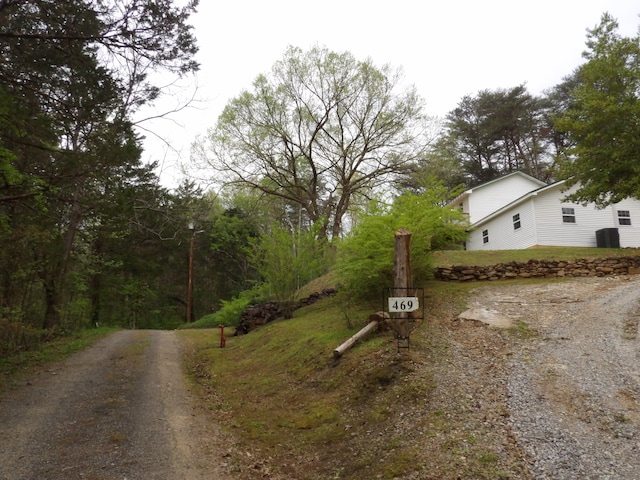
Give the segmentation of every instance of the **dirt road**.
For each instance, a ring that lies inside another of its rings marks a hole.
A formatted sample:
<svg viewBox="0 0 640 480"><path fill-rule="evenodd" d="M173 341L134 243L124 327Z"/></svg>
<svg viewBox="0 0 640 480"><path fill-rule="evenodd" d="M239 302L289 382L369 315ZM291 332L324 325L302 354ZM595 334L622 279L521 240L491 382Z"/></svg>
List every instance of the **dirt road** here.
<svg viewBox="0 0 640 480"><path fill-rule="evenodd" d="M204 480L224 480L230 478L225 471L219 435L208 411L198 409L186 389L180 363L179 344L174 332L144 331L121 331L101 341L93 347L48 370L24 380L24 384L0 394L0 480Z"/></svg>

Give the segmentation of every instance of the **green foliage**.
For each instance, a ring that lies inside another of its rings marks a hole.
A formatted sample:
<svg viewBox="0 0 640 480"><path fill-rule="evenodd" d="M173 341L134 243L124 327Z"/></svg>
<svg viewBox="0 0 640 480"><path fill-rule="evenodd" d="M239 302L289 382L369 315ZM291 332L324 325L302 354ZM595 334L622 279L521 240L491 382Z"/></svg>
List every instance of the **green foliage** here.
<svg viewBox="0 0 640 480"><path fill-rule="evenodd" d="M372 209L371 214L363 218L350 234L338 243L338 252L336 268L338 282L341 286L341 290L347 289L350 293L354 293L360 298L365 298L372 295L379 296L383 287L392 285L394 254L394 234L398 227L398 222L388 213L382 210Z"/></svg>
<svg viewBox="0 0 640 480"><path fill-rule="evenodd" d="M283 59L275 64L269 74L258 75L250 91L245 91L228 103L206 142L196 146L196 153L202 161L216 172L216 181L238 184L265 194L272 201L284 201L309 224L323 223L319 235L334 239L342 233L342 223L352 204L366 198L381 185L392 185L396 174L400 173L423 152L428 140L424 138L426 119L422 112L423 102L413 86L398 92L402 76L387 65L377 68L370 60L358 61L349 52L337 53L317 46L306 52L291 46L286 51Z"/></svg>
<svg viewBox="0 0 640 480"><path fill-rule="evenodd" d="M587 60L574 74L569 93L568 107L556 121L556 128L568 134L570 142L561 166L561 176L567 179L567 185L579 185L578 191L568 197L574 202L595 202L599 207L618 202L627 197L640 198L640 36L625 38L617 34L618 23L606 13L597 27L589 31L587 45L589 50L583 54Z"/></svg>
<svg viewBox="0 0 640 480"><path fill-rule="evenodd" d="M229 327L237 326L240 320L240 316L247 307L251 304L259 302L265 299L265 294L262 287L258 287L242 292L230 300L221 300L221 308L214 313L205 316L195 322L186 324L180 327L184 329L199 328L214 328L223 325Z"/></svg>
<svg viewBox="0 0 640 480"><path fill-rule="evenodd" d="M51 337L51 332L44 330L19 322L12 321L4 319L5 312L0 312L0 356L13 355L20 352L31 350L38 347L45 341Z"/></svg>
<svg viewBox="0 0 640 480"><path fill-rule="evenodd" d="M230 298L249 288L258 275L249 262L248 253L251 243L259 236L257 223L252 214L235 205L228 208L220 214L214 216L211 220L211 226L207 236L209 243L209 253L206 258L216 266L209 275L214 283L216 297L226 299Z"/></svg>
<svg viewBox="0 0 640 480"><path fill-rule="evenodd" d="M467 186L477 185L516 170L520 170L538 178L547 178L552 165L553 141L553 131L549 128L546 113L549 105L546 99L535 97L529 93L523 84L510 89L488 90L481 91L475 96L465 96L454 110L447 115L445 134L435 145L427 159L427 165L432 163L435 171L445 181L450 181L452 175L460 179L460 166L463 170ZM443 170L452 158L459 166Z"/></svg>
<svg viewBox="0 0 640 480"><path fill-rule="evenodd" d="M54 337L50 331L31 329L29 333L31 344L19 345L19 348L13 351L7 350L0 355L0 388L13 382L21 375L36 367L40 367L44 364L61 360L83 349L115 331L113 328L102 327L75 332L64 336ZM0 321L0 329L3 328L1 319Z"/></svg>
<svg viewBox="0 0 640 480"><path fill-rule="evenodd" d="M242 313L250 303L250 299L241 297L238 297L231 300L221 300L222 308L215 313L206 315L195 322L183 325L181 328L212 328L220 326L218 325L231 326L237 326Z"/></svg>
<svg viewBox="0 0 640 480"><path fill-rule="evenodd" d="M327 271L326 241L322 238L318 238L318 227L303 231L297 230L293 232L287 228L278 225L274 225L268 235L265 235L255 242L252 254L252 261L264 279L274 300L286 304L292 303L299 288Z"/></svg>
<svg viewBox="0 0 640 480"><path fill-rule="evenodd" d="M434 143L423 159L421 159L411 173L409 182L410 186L418 192L424 191L425 186L434 178L451 190L447 197L452 200L459 192L459 186L466 185L469 181L468 175L460 158L458 146L458 142L453 135L442 135Z"/></svg>
<svg viewBox="0 0 640 480"><path fill-rule="evenodd" d="M150 312L161 310L156 300L162 297L155 288L162 288L155 258L170 259L160 239L179 240L175 227L167 236L166 198L153 173L155 165L141 165L141 142L131 118L140 106L154 102L160 90L151 84L152 72L163 70L178 75L197 70L195 39L187 22L198 1L192 0L180 8L170 1L143 0L134 2L33 1L1 2L2 19L0 31L0 207L0 305L23 316L18 320L36 328L70 331L95 323L118 323L124 321L139 325L151 318ZM120 287L135 284L131 291Z"/></svg>
<svg viewBox="0 0 640 480"><path fill-rule="evenodd" d="M405 194L398 197L389 209L377 207L354 228L351 234L338 244L338 262L336 266L339 280L350 296L362 299L380 297L382 289L393 285L393 279L395 232L400 228L406 228L412 233L411 246L411 262L414 284L419 284L428 278L432 271L430 251L459 244L466 239L466 219L458 210L441 206L441 201L446 192L442 187L434 186L421 195Z"/></svg>
<svg viewBox="0 0 640 480"><path fill-rule="evenodd" d="M215 323L219 325L220 324L227 326L234 326L238 325L241 314L252 301L252 298L246 295L241 295L230 300L221 300L222 305L220 310L213 315Z"/></svg>

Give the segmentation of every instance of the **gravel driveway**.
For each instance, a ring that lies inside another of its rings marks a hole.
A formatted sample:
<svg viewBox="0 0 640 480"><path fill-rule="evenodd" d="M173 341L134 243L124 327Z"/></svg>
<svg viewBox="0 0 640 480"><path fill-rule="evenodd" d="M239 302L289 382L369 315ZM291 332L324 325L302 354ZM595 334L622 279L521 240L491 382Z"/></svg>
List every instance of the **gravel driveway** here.
<svg viewBox="0 0 640 480"><path fill-rule="evenodd" d="M469 305L494 311L520 322L519 327L531 329L532 337L521 343L508 363L508 383L507 404L509 412L509 422L518 445L530 459L532 476L537 479L640 479L640 340L638 333L640 314L640 277L621 277L617 278L586 278L557 283L520 286L506 285L478 288Z"/></svg>
<svg viewBox="0 0 640 480"><path fill-rule="evenodd" d="M195 408L185 387L180 361L178 342L174 332L144 331L121 331L101 341L93 347L25 381L22 385L0 394L0 480L105 480L109 479L128 480L223 480L229 478L223 470L219 432L215 431L209 412Z"/></svg>

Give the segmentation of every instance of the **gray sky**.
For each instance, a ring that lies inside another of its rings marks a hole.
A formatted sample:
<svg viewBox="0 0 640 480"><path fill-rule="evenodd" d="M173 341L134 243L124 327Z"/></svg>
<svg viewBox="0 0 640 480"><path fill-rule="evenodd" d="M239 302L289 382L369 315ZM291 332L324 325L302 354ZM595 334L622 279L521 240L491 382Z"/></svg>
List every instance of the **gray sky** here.
<svg viewBox="0 0 640 480"><path fill-rule="evenodd" d="M586 30L598 24L602 13L609 12L619 21L621 35L630 36L638 33L640 6L637 0L463 0L436 1L400 0L391 1L327 0L312 2L301 0L239 0L229 1L201 0L198 13L191 19L200 48L198 58L202 68L196 77L185 78L165 90L171 93L154 109L141 112L141 118L170 110L196 95L191 105L167 119L145 122L143 126L156 134L140 131L147 137L143 160L158 160L161 164L160 176L163 185L172 186L181 178L180 165L188 162L191 142L213 126L226 103L250 86L257 75L268 72L290 44L305 49L317 45L339 52L349 51L358 59L371 58L376 65L389 64L403 69L406 83L415 85L426 103L426 114L441 116L454 109L464 95L473 95L484 89L510 88L524 83L533 95L557 84L583 62L581 55L585 48Z"/></svg>

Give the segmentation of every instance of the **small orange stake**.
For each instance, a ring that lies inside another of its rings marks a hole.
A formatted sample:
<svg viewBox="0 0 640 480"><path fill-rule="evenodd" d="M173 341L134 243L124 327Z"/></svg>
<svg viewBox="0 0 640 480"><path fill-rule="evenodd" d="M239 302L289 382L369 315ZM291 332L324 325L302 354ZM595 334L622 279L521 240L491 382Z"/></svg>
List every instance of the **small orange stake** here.
<svg viewBox="0 0 640 480"><path fill-rule="evenodd" d="M225 348L226 338L224 335L224 325L220 324L222 325L219 325L220 331L220 348Z"/></svg>

